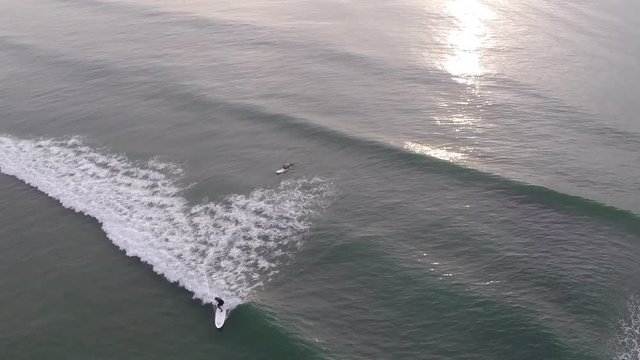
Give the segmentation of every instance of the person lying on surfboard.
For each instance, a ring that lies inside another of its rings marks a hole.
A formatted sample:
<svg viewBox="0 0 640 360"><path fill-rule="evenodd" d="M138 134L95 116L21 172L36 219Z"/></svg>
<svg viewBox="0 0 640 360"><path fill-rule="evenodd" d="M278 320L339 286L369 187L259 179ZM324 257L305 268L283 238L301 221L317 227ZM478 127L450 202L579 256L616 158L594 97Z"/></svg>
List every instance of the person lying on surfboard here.
<svg viewBox="0 0 640 360"><path fill-rule="evenodd" d="M278 174L282 174L286 173L289 169L295 165L295 163L293 162L290 162L283 164L281 169L278 170L274 173Z"/></svg>
<svg viewBox="0 0 640 360"><path fill-rule="evenodd" d="M220 298L218 297L216 297L214 298L217 304L217 308L221 311L222 311L222 306L224 305L224 301Z"/></svg>

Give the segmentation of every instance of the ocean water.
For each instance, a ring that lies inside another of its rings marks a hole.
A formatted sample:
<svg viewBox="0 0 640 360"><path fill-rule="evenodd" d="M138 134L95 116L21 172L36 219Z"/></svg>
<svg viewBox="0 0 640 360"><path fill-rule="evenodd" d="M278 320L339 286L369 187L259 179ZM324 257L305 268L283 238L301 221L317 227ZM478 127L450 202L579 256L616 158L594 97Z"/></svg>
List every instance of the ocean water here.
<svg viewBox="0 0 640 360"><path fill-rule="evenodd" d="M640 359L640 101L640 62L640 3L633 1L412 0L388 1L23 0L0 3L0 359ZM222 332L215 329L211 302L221 295L233 309ZM298 163L285 176L273 172L288 160Z"/></svg>

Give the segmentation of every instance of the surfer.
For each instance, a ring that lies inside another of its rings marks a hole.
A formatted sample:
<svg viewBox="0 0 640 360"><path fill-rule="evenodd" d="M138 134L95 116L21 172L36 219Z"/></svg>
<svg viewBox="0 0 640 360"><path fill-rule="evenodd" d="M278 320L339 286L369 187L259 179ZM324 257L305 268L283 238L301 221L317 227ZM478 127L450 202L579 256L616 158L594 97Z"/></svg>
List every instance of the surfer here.
<svg viewBox="0 0 640 360"><path fill-rule="evenodd" d="M284 164L283 164L281 169L277 170L276 173L277 174L283 174L289 170L289 169L295 165L296 164L292 162L288 162Z"/></svg>
<svg viewBox="0 0 640 360"><path fill-rule="evenodd" d="M224 301L220 298L218 297L216 297L214 298L217 304L216 308L217 307L221 312L222 310L222 306L224 305Z"/></svg>

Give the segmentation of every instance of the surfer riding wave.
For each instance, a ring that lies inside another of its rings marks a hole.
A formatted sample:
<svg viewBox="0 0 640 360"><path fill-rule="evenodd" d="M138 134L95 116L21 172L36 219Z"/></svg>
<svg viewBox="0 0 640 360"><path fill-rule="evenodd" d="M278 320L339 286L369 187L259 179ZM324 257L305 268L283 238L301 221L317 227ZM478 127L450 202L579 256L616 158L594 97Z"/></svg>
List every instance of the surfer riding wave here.
<svg viewBox="0 0 640 360"><path fill-rule="evenodd" d="M216 306L218 310L222 311L222 306L224 305L224 301L220 298L219 297L215 297L214 299L216 302Z"/></svg>

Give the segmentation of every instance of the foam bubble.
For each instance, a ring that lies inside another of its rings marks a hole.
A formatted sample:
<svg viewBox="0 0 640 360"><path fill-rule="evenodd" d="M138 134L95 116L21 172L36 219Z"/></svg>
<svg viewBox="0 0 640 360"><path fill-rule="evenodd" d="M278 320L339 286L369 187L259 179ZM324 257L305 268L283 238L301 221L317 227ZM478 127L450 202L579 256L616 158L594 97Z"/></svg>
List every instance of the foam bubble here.
<svg viewBox="0 0 640 360"><path fill-rule="evenodd" d="M97 150L85 145L81 138L26 140L0 136L0 171L18 178L56 199L64 206L97 219L110 240L128 255L137 257L153 267L154 271L190 290L194 296L206 303L212 303L215 296L222 296L232 307L249 300L254 289L262 285L301 244L311 225L310 219L321 209L329 205L333 191L331 182L320 179L299 179L283 181L277 189L257 189L246 195L232 195L220 203L209 202L191 206L180 194L184 189L177 182L182 171L179 167L154 159L146 163L133 163L125 157Z"/></svg>
<svg viewBox="0 0 640 360"><path fill-rule="evenodd" d="M618 360L640 360L640 298L636 296L632 296L628 302L626 311L624 317L617 323L611 343L611 346L613 354L613 359Z"/></svg>

